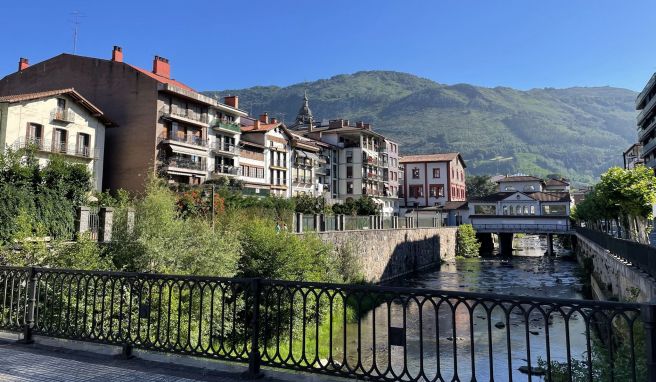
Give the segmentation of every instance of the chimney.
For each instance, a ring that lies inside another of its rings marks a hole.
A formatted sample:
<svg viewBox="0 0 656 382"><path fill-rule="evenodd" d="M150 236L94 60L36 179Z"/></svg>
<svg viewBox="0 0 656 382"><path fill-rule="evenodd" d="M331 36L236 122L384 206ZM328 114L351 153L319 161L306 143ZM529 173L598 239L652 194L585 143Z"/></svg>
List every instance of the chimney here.
<svg viewBox="0 0 656 382"><path fill-rule="evenodd" d="M258 119L254 121L254 130L259 130L260 128L260 120Z"/></svg>
<svg viewBox="0 0 656 382"><path fill-rule="evenodd" d="M22 56L19 60L18 72L19 71L21 71L29 67L29 62L27 58L22 58Z"/></svg>
<svg viewBox="0 0 656 382"><path fill-rule="evenodd" d="M119 46L114 46L113 49L112 54L112 58L111 60L115 62L123 62L123 57L122 48Z"/></svg>
<svg viewBox="0 0 656 382"><path fill-rule="evenodd" d="M260 115L259 117L259 121L264 124L268 124L269 122L269 120L268 113L264 112L266 113Z"/></svg>
<svg viewBox="0 0 656 382"><path fill-rule="evenodd" d="M155 56L153 63L153 73L168 79L169 77L170 79L170 67L169 60L165 58L159 56Z"/></svg>
<svg viewBox="0 0 656 382"><path fill-rule="evenodd" d="M239 104L238 100L239 102L238 96L228 96L224 97L224 102L225 104L234 108L238 108Z"/></svg>
<svg viewBox="0 0 656 382"><path fill-rule="evenodd" d="M277 118L273 117L270 119L270 123L274 124L278 123L278 122Z"/></svg>
<svg viewBox="0 0 656 382"><path fill-rule="evenodd" d="M356 128L359 128L364 129L365 127L364 128L364 123L361 121L357 121L356 124Z"/></svg>

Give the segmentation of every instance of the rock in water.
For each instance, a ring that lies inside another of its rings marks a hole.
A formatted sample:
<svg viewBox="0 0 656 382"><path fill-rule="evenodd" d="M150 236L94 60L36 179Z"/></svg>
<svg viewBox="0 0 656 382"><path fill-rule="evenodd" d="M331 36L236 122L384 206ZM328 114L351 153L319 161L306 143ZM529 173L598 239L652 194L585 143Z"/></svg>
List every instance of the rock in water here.
<svg viewBox="0 0 656 382"><path fill-rule="evenodd" d="M497 322L496 324L495 322L495 327L499 329L502 329L506 327L505 323L501 322Z"/></svg>
<svg viewBox="0 0 656 382"><path fill-rule="evenodd" d="M529 367L525 365L526 366L520 366L518 369L521 373L533 375L537 376L541 376L546 374L546 370L544 368L538 367L533 367L529 368Z"/></svg>

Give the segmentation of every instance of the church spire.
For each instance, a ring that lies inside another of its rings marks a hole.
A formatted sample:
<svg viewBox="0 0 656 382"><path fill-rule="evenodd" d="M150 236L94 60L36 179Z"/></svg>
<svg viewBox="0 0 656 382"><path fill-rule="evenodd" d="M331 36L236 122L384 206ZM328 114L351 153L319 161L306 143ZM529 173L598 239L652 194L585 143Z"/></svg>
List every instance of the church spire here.
<svg viewBox="0 0 656 382"><path fill-rule="evenodd" d="M307 94L307 91L304 92L303 104L299 110L298 114L295 121L297 125L301 125L308 124L312 123L313 116L311 111L309 107L309 102Z"/></svg>

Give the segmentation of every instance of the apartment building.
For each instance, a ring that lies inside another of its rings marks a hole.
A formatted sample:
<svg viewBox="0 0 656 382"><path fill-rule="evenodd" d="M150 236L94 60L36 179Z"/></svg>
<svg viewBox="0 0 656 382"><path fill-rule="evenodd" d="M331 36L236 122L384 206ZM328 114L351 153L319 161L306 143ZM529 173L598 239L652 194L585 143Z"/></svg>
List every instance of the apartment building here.
<svg viewBox="0 0 656 382"><path fill-rule="evenodd" d="M656 168L656 73L654 73L643 89L638 95L635 102L636 110L640 111L637 117L638 135L638 141L642 148L642 153L641 155L645 165L653 169Z"/></svg>
<svg viewBox="0 0 656 382"><path fill-rule="evenodd" d="M245 188L259 188L259 185L264 184L268 186L270 195L281 197L291 197L291 160L292 149L291 142L293 138L282 123L274 118L270 119L268 114L263 114L257 119L243 118L241 126L241 140L244 147L256 147L262 151L257 153L258 160L263 157L262 162L257 162L256 167L257 178L252 178L253 172L248 168L249 174L246 178L243 173L246 169L242 165L242 178L245 182ZM259 178L260 170L261 165L264 171L263 178ZM242 160L246 158L242 155Z"/></svg>
<svg viewBox="0 0 656 382"><path fill-rule="evenodd" d="M0 147L17 149L29 147L34 149L37 158L41 165L45 165L52 155L63 155L73 161L86 165L93 178L93 189L102 192L103 168L106 128L115 127L114 123L107 118L101 110L86 99L73 88L34 93L0 96Z"/></svg>
<svg viewBox="0 0 656 382"><path fill-rule="evenodd" d="M6 95L46 91L54 89L73 88L109 115L121 128L107 130L104 166L103 189L116 189L121 188L136 192L142 191L149 173L157 172L171 182L198 184L217 174L233 175L239 163L235 152L241 132L238 128L240 121L247 113L239 109L237 97L226 97L224 104L198 93L190 87L172 77L171 65L165 57L154 56L151 71L124 62L122 48L114 46L110 59L94 58L68 54L62 54L31 66L26 58L20 60L18 71L0 79L0 95Z"/></svg>
<svg viewBox="0 0 656 382"><path fill-rule="evenodd" d="M624 169L631 169L635 168L638 164L644 164L644 161L642 157L642 145L639 143L635 143L628 148L623 154L623 163Z"/></svg>
<svg viewBox="0 0 656 382"><path fill-rule="evenodd" d="M466 200L465 170L466 165L460 153L439 153L437 154L413 155L400 157L399 161L403 168L403 207L410 207L419 208L439 206L445 206L447 202L461 202Z"/></svg>

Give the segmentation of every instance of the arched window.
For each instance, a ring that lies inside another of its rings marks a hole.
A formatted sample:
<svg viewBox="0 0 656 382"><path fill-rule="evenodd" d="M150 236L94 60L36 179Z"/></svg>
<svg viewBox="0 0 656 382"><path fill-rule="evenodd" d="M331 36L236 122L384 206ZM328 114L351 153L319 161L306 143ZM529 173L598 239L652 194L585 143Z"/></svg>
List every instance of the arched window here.
<svg viewBox="0 0 656 382"><path fill-rule="evenodd" d="M528 213L528 206L523 206L523 213L524 215L528 215L529 211Z"/></svg>

